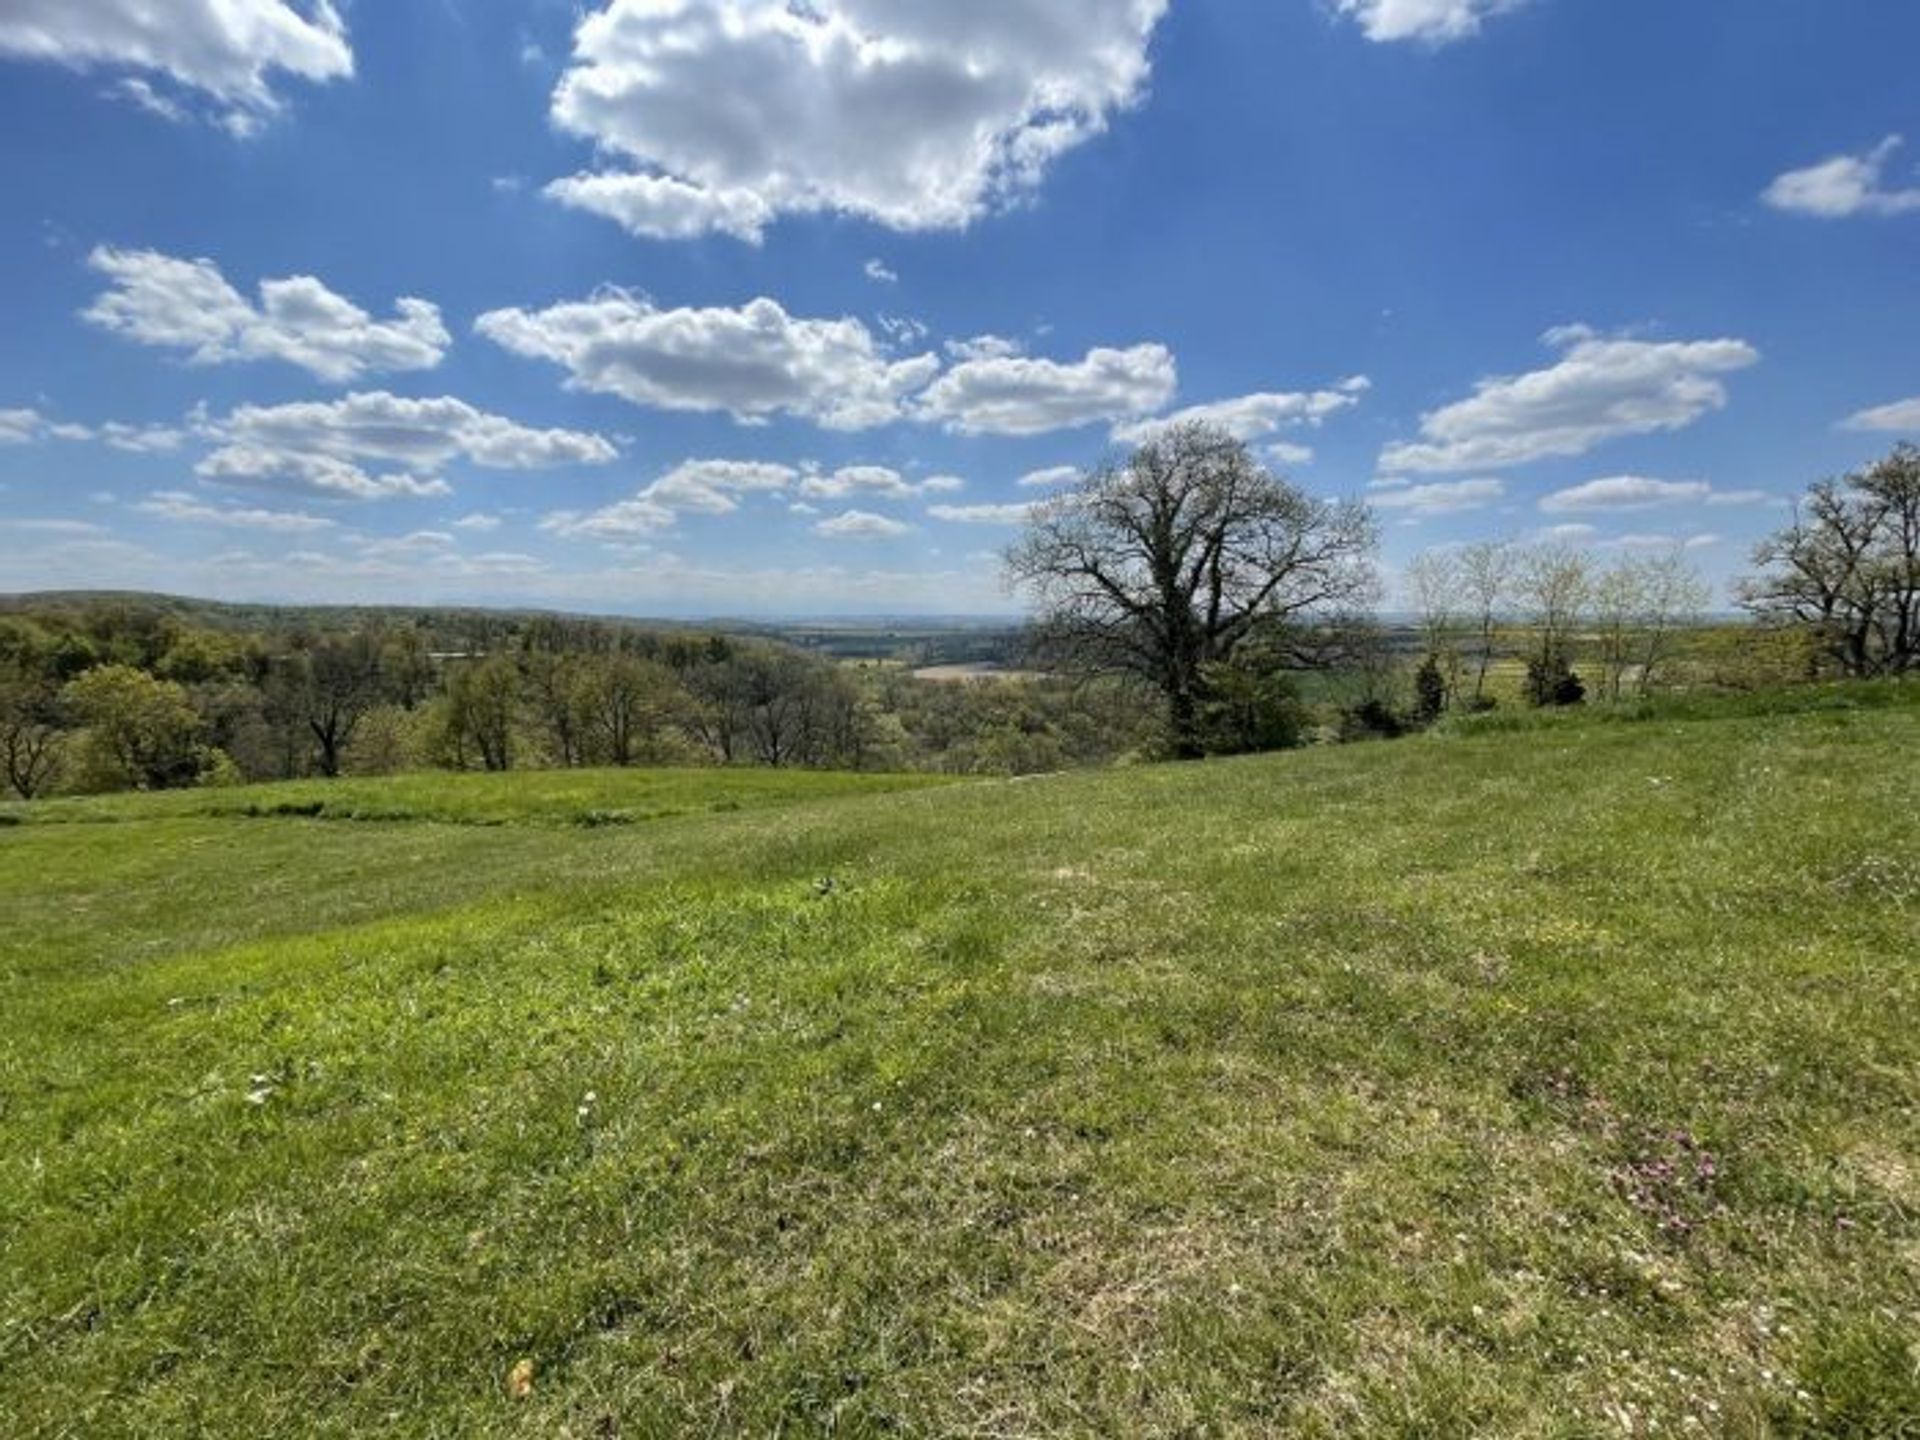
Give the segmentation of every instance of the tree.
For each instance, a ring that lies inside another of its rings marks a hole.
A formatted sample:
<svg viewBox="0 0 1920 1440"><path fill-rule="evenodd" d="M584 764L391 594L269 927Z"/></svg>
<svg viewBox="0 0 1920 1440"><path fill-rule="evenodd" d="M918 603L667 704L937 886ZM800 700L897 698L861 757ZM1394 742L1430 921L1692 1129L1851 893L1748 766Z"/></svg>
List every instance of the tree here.
<svg viewBox="0 0 1920 1440"><path fill-rule="evenodd" d="M631 765L637 752L650 747L655 732L674 710L677 689L673 676L660 664L623 653L594 658L588 667L583 687L584 703L589 722L607 759L617 766Z"/></svg>
<svg viewBox="0 0 1920 1440"><path fill-rule="evenodd" d="M1585 689L1573 672L1573 643L1577 628L1593 597L1592 565L1583 553L1566 546L1548 545L1524 551L1517 567L1516 591L1534 631L1533 650L1528 663L1528 696L1537 705L1580 703Z"/></svg>
<svg viewBox="0 0 1920 1440"><path fill-rule="evenodd" d="M1741 583L1740 603L1764 623L1798 627L1810 631L1826 661L1844 675L1858 677L1906 673L1920 667L1920 448L1902 443L1887 457L1864 470L1813 484L1790 525L1761 543L1753 554L1760 573Z"/></svg>
<svg viewBox="0 0 1920 1440"><path fill-rule="evenodd" d="M47 791L59 772L62 744L56 691L51 683L39 677L11 671L0 671L0 773L18 798L29 800Z"/></svg>
<svg viewBox="0 0 1920 1440"><path fill-rule="evenodd" d="M1122 460L1104 465L1032 513L1025 535L1006 554L1008 578L1038 601L1037 643L1042 652L1073 668L1128 674L1156 688L1164 700L1173 753L1191 757L1203 752L1202 709L1209 696L1206 667L1229 661L1256 632L1292 633L1360 602L1373 594L1375 527L1364 506L1315 500L1258 465L1245 445L1217 427L1186 423L1169 429Z"/></svg>
<svg viewBox="0 0 1920 1440"><path fill-rule="evenodd" d="M587 657L554 649L535 649L524 660L526 691L533 707L548 736L550 758L564 769L586 764L585 750L590 725L586 689Z"/></svg>
<svg viewBox="0 0 1920 1440"><path fill-rule="evenodd" d="M1476 665L1472 702L1475 709L1485 705L1485 682L1494 657L1496 627L1501 614L1511 605L1518 557L1513 547L1505 542L1485 541L1466 546L1457 556L1456 567L1463 598L1469 607L1477 638Z"/></svg>
<svg viewBox="0 0 1920 1440"><path fill-rule="evenodd" d="M208 760L207 753L200 744L201 724L180 685L158 679L129 664L97 666L64 686L61 703L85 729L89 779L105 788L161 789L193 784Z"/></svg>
<svg viewBox="0 0 1920 1440"><path fill-rule="evenodd" d="M1460 655L1454 639L1464 582L1460 556L1452 550L1427 550L1416 556L1406 569L1406 590L1421 627L1426 662L1440 686L1438 706L1431 705L1433 698L1424 683L1420 690L1421 709L1433 708L1428 720L1436 719L1459 689Z"/></svg>
<svg viewBox="0 0 1920 1440"><path fill-rule="evenodd" d="M378 641L368 633L360 632L344 637L328 637L312 643L287 658L280 667L285 709L304 727L317 748L315 760L321 774L331 778L340 775L342 758L362 717L381 701Z"/></svg>
<svg viewBox="0 0 1920 1440"><path fill-rule="evenodd" d="M510 655L499 655L458 667L449 680L447 724L461 747L470 742L487 771L504 771L512 768L516 722L520 699L520 672Z"/></svg>

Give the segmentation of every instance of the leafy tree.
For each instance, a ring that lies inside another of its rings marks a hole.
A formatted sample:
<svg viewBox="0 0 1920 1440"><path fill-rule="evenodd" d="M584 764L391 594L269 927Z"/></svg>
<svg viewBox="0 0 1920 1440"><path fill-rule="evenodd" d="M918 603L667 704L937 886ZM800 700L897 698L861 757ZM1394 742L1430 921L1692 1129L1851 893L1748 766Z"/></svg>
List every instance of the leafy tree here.
<svg viewBox="0 0 1920 1440"><path fill-rule="evenodd" d="M1845 675L1859 677L1906 673L1920 667L1920 448L1905 443L1867 469L1813 484L1790 525L1759 545L1753 557L1761 572L1741 583L1740 602L1762 622L1809 630L1828 663Z"/></svg>
<svg viewBox="0 0 1920 1440"><path fill-rule="evenodd" d="M17 797L30 800L47 791L58 776L63 748L57 692L49 680L12 669L0 671L0 772Z"/></svg>
<svg viewBox="0 0 1920 1440"><path fill-rule="evenodd" d="M1429 652L1415 672L1415 695L1414 718L1419 725L1432 725L1446 712L1448 700L1448 685L1437 658Z"/></svg>
<svg viewBox="0 0 1920 1440"><path fill-rule="evenodd" d="M180 685L159 679L129 664L112 664L94 668L66 685L61 694L61 704L84 728L89 780L111 789L115 786L144 789L173 788L193 784L209 759L201 744L202 725Z"/></svg>
<svg viewBox="0 0 1920 1440"><path fill-rule="evenodd" d="M1201 708L1202 744L1209 754L1253 753L1292 748L1301 744L1306 730L1306 715L1291 677L1277 667L1246 663L1242 660L1209 664L1203 677L1206 697Z"/></svg>
<svg viewBox="0 0 1920 1440"><path fill-rule="evenodd" d="M511 655L496 655L479 662L464 664L454 671L448 686L448 724L463 744L470 744L486 771L503 771L513 768L516 724L520 704L521 674Z"/></svg>
<svg viewBox="0 0 1920 1440"><path fill-rule="evenodd" d="M327 635L290 655L279 668L286 711L305 729L316 747L315 763L322 776L339 776L342 758L363 716L381 701L379 651L375 637L364 631L341 637Z"/></svg>
<svg viewBox="0 0 1920 1440"><path fill-rule="evenodd" d="M1073 668L1130 674L1155 688L1164 700L1173 753L1189 757L1204 752L1202 708L1208 698L1207 667L1230 661L1255 632L1292 630L1337 613L1373 594L1375 527L1364 506L1314 499L1258 465L1245 444L1215 426L1188 424L1172 427L1121 461L1097 468L1066 493L1038 507L1005 559L1010 579L1038 602L1040 651Z"/></svg>

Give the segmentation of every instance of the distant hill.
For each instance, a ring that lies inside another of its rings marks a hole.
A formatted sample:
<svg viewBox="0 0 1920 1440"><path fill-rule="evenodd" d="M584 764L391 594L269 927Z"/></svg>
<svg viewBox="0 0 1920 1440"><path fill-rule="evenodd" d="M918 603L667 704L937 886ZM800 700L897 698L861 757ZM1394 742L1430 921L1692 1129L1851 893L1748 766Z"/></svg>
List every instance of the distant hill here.
<svg viewBox="0 0 1920 1440"><path fill-rule="evenodd" d="M1000 663L1013 658L1022 626L1003 617L806 617L783 620L718 617L688 620L530 608L382 605L301 605L221 601L151 592L110 590L68 590L0 594L0 614L41 613L115 607L165 614L194 627L226 631L302 630L325 633L354 630L374 625L396 628L419 626L441 634L469 628L511 627L542 619L587 622L623 631L713 633L774 639L839 659L898 659L920 664Z"/></svg>

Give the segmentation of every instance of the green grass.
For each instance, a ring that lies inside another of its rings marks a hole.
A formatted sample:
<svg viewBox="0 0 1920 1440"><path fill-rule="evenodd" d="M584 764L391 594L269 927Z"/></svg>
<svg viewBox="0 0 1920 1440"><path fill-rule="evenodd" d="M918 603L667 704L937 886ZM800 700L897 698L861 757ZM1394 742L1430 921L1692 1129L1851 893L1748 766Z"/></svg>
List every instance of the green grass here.
<svg viewBox="0 0 1920 1440"><path fill-rule="evenodd" d="M299 781L143 795L119 794L0 805L0 824L100 822L196 817L299 818L375 822L427 821L463 825L564 824L595 826L629 824L688 815L778 806L827 797L875 794L944 783L940 777L755 769L677 769L566 770L463 775L432 772L368 779Z"/></svg>
<svg viewBox="0 0 1920 1440"><path fill-rule="evenodd" d="M0 1400L8 1436L1209 1435L1897 1435L1920 1414L1920 691L1846 708L1728 706L1622 725L1579 721L1249 760L866 794L795 790L786 805L600 827L563 823L588 809L644 808L623 777L427 778L323 791L468 824L244 817L254 791L88 803L120 824L24 824L0 831ZM683 805L744 778L690 775ZM532 1363L531 1394L506 1393L518 1364Z"/></svg>

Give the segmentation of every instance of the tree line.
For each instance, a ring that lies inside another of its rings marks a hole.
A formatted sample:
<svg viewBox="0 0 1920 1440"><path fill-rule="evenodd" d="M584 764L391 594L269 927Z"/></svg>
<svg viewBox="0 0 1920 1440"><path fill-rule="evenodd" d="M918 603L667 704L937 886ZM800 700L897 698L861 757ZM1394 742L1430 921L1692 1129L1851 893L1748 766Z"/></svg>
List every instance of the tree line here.
<svg viewBox="0 0 1920 1440"><path fill-rule="evenodd" d="M102 602L0 615L0 779L18 796L445 768L499 771L525 767L716 765L1018 773L1100 762L1147 743L1152 718L1132 695L1040 676L976 685L925 683L895 664L840 664L771 640L560 618L444 614L396 622L375 617L323 631L300 625L234 631L199 626L151 605Z"/></svg>
<svg viewBox="0 0 1920 1440"><path fill-rule="evenodd" d="M1425 552L1406 573L1421 636L1412 705L1396 707L1391 697L1397 665L1367 617L1378 596L1376 524L1362 504L1316 499L1261 466L1244 443L1210 424L1175 425L1037 508L1005 560L1009 580L1033 602L1035 646L1064 671L1126 676L1159 698L1172 754L1194 756L1297 742L1300 677L1333 670L1379 681L1345 719L1384 734L1495 704L1489 682L1502 653L1524 660L1523 699L1537 707L1646 696L1675 682L1683 642L1698 636L1712 592L1681 550L1603 560L1594 552L1565 545L1492 542ZM1814 485L1788 527L1759 546L1738 597L1760 625L1758 653L1803 656L1799 677L1904 675L1920 664L1920 451L1906 444L1866 470ZM1745 675L1787 676L1749 658Z"/></svg>

